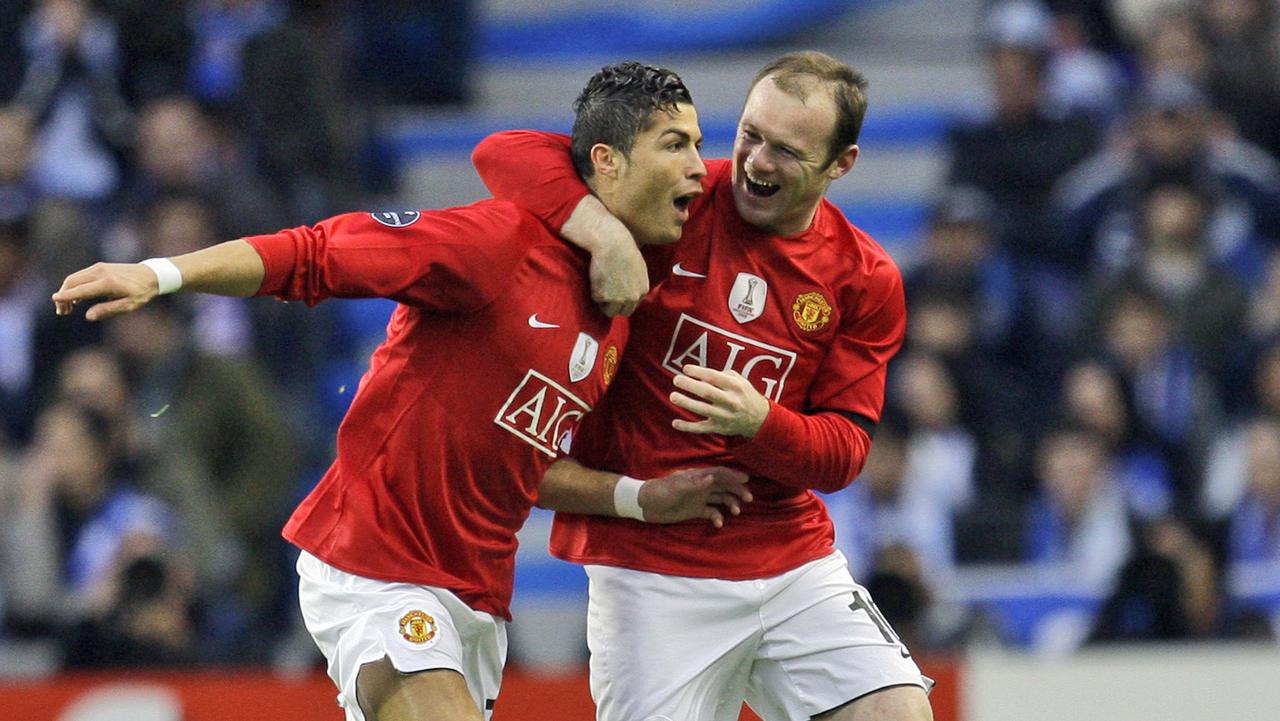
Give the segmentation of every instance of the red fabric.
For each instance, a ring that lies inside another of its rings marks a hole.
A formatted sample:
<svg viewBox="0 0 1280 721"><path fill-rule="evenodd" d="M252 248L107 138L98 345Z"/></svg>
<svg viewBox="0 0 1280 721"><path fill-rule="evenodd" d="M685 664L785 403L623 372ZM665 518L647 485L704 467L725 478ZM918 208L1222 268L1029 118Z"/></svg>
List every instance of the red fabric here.
<svg viewBox="0 0 1280 721"><path fill-rule="evenodd" d="M803 414L772 402L770 412L763 426L751 440L734 448L734 454L750 472L767 477L789 486L814 489L826 493L835 492L847 486L861 471L871 444L871 438L852 421L834 413Z"/></svg>
<svg viewBox="0 0 1280 721"><path fill-rule="evenodd" d="M886 252L824 200L810 229L795 237L770 236L742 222L733 204L730 162L709 160L704 194L691 205L691 218L667 263L679 265L632 315L633 341L614 387L577 433L572 454L587 466L649 479L685 467L730 464L751 472L755 501L718 531L703 521L659 527L624 519L558 514L552 534L552 552L565 560L613 565L674 575L743 579L773 576L831 552L834 531L824 504L810 489L833 490L849 484L863 464L870 440L850 420L826 411L853 413L878 422L882 410L887 363L901 345L906 324L901 274ZM750 442L713 435L687 435L671 428L672 418L698 419L669 403L673 375L686 363L739 371L786 413L768 420L761 437ZM581 191L581 183L564 178L570 164L562 138L506 133L486 140L489 158L520 157L519 164L491 162L480 168L489 186L544 215ZM733 287L750 281L752 275L766 296L760 316L739 321L728 307ZM533 185L520 180L530 169L549 180Z"/></svg>
<svg viewBox="0 0 1280 721"><path fill-rule="evenodd" d="M537 215L552 229L558 231L568 219L578 204L590 191L577 174L571 162L563 162L568 156L571 141L568 136L534 131L516 130L491 135L477 145L472 154L472 162L494 197L513 201ZM531 183L527 174L514 175L506 172L506 166L512 157L521 158L521 163L541 170Z"/></svg>
<svg viewBox="0 0 1280 721"><path fill-rule="evenodd" d="M603 393L626 341L627 321L609 321L592 304L586 278L587 257L550 234L534 217L506 203L489 201L460 209L425 212L409 227L387 228L366 215L344 215L317 225L247 239L262 256L268 272L260 293L313 303L330 296L388 296L401 301L388 324L387 339L375 352L338 433L336 461L286 524L284 537L334 566L365 577L445 587L476 609L508 617L517 531L527 516L543 471L557 455L559 442Z"/></svg>

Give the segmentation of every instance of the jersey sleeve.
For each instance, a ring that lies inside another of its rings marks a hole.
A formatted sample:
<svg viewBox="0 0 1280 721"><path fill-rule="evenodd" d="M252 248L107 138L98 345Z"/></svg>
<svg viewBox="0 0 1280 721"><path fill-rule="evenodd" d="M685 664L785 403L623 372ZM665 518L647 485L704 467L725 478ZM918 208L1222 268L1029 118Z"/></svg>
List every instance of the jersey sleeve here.
<svg viewBox="0 0 1280 721"><path fill-rule="evenodd" d="M346 298L384 297L433 311L466 311L489 304L504 288L513 270L535 240L547 234L534 217L511 204L485 200L469 206L445 210L384 214L353 213L336 216L312 226L289 229L273 234L244 238L261 255L265 268L265 278L257 294L314 304L331 297Z"/></svg>
<svg viewBox="0 0 1280 721"><path fill-rule="evenodd" d="M568 219L583 197L591 192L575 171L570 154L570 138L564 135L530 130L498 132L487 137L472 151L472 162L482 180L495 198L511 201L531 212L552 229L558 231Z"/></svg>

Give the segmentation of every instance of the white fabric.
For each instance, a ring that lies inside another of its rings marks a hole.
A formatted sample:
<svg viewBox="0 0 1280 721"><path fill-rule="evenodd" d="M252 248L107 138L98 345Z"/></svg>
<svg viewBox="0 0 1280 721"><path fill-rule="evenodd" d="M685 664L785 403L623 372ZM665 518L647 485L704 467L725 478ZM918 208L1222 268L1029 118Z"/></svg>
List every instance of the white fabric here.
<svg viewBox="0 0 1280 721"><path fill-rule="evenodd" d="M299 600L305 625L328 662L327 673L339 689L337 701L344 708L347 721L367 721L357 702L356 685L359 668L387 656L398 671L408 673L432 669L451 669L463 674L472 697L487 719L492 716L491 703L498 695L507 650L506 621L470 608L448 590L414 584L378 581L347 573L328 565L307 552L302 552L296 565L299 576ZM405 618L416 612L428 617L430 634L418 633L417 641L406 639L401 630Z"/></svg>
<svg viewBox="0 0 1280 721"><path fill-rule="evenodd" d="M180 289L183 283L182 274L175 264L167 258L151 258L141 261L141 264L146 266L154 272L157 278L158 288L158 295L170 294Z"/></svg>
<svg viewBox="0 0 1280 721"><path fill-rule="evenodd" d="M890 629L883 630L863 608L871 605L866 590L854 583L842 554L836 553L772 578L742 581L677 577L599 565L586 566L590 582L588 637L592 691L599 721L736 721L744 698L765 721L807 719L881 688L902 685L931 686Z"/></svg>
<svg viewBox="0 0 1280 721"><path fill-rule="evenodd" d="M643 482L627 476L621 476L614 487L614 498L615 512L619 517L630 518L635 520L644 521L644 514L638 500L639 492Z"/></svg>

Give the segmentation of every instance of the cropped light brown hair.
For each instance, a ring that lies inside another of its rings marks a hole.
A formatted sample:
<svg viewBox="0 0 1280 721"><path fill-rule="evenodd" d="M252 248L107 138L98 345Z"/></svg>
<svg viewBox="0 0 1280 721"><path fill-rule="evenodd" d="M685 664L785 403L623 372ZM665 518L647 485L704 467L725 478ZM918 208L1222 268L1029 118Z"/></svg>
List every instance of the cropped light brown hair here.
<svg viewBox="0 0 1280 721"><path fill-rule="evenodd" d="M763 79L770 76L781 91L805 101L813 81L818 82L831 93L837 112L836 124L829 142L828 165L848 147L857 143L867 107L866 90L868 84L866 78L857 70L827 54L816 51L799 51L782 56L764 66L756 75L751 84L752 89Z"/></svg>

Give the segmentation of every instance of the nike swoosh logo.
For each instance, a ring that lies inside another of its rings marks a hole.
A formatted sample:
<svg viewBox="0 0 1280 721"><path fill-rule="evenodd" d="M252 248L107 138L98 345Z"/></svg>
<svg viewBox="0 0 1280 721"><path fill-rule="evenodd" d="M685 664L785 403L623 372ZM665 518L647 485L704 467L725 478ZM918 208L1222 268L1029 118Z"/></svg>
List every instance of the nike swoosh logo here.
<svg viewBox="0 0 1280 721"><path fill-rule="evenodd" d="M679 262L672 267L672 273L677 276L697 278L706 278L706 275L684 269Z"/></svg>
<svg viewBox="0 0 1280 721"><path fill-rule="evenodd" d="M528 325L533 328L543 329L558 328L561 327L556 324L539 321L535 313L528 317Z"/></svg>

